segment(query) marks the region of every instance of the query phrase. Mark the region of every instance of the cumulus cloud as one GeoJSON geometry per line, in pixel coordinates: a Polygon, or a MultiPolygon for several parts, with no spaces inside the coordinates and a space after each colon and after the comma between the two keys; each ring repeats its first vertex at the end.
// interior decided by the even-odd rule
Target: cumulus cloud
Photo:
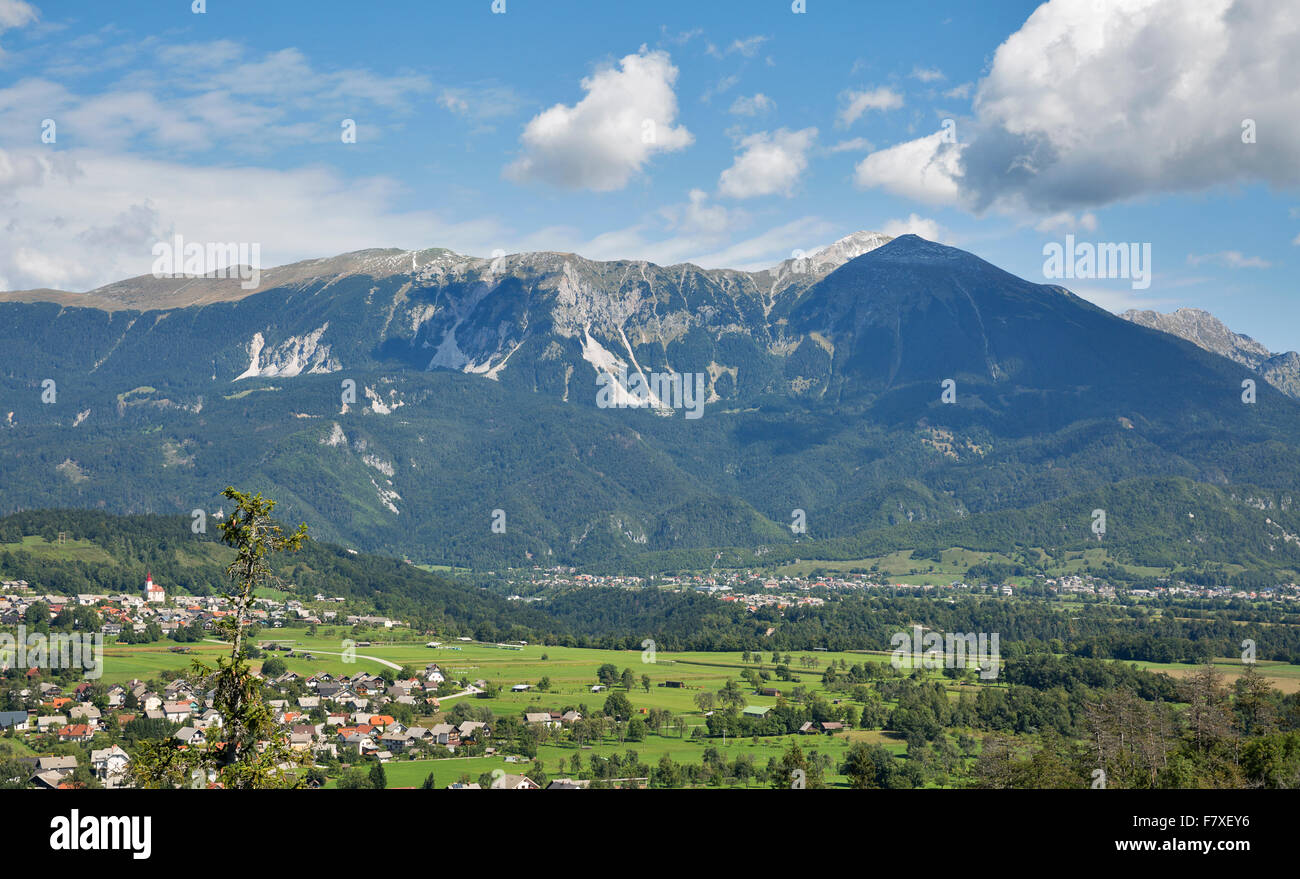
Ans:
{"type": "Polygon", "coordinates": [[[937,68],[922,68],[918,66],[914,68],[910,76],[922,82],[929,83],[945,79],[943,72],[937,68]]]}
{"type": "Polygon", "coordinates": [[[889,148],[892,169],[912,179],[888,181],[879,175],[860,176],[860,182],[899,191],[945,192],[976,212],[995,206],[1051,213],[1115,202],[1150,193],[1202,190],[1217,185],[1261,181],[1280,187],[1300,184],[1300,115],[1295,112],[1294,87],[1300,79],[1300,7],[1275,0],[1207,0],[1191,5],[1174,0],[1049,0],[998,48],[976,94],[973,120],[963,126],[964,137],[954,161],[952,146],[930,136],[889,148]],[[1255,143],[1242,142],[1244,120],[1254,120],[1255,143]],[[937,170],[950,176],[943,185],[932,179],[937,170]]]}
{"type": "Polygon", "coordinates": [[[957,180],[960,150],[957,144],[946,142],[944,130],[924,137],[871,153],[857,164],[854,175],[855,184],[863,188],[881,187],[895,194],[932,204],[953,204],[959,200],[960,193],[957,180]]]}
{"type": "Polygon", "coordinates": [[[625,56],[616,66],[605,67],[580,82],[586,96],[574,106],[558,104],[534,117],[526,126],[521,137],[524,153],[503,171],[508,178],[518,181],[541,181],[565,188],[607,191],[622,189],[656,153],[682,150],[693,142],[693,135],[683,126],[673,126],[679,112],[674,87],[678,72],[665,51],[648,51],[644,45],[638,53],[625,56]]]}
{"type": "Polygon", "coordinates": [[[794,131],[783,128],[771,133],[761,132],[742,138],[739,152],[732,165],[721,173],[719,180],[719,192],[724,196],[741,199],[779,193],[791,196],[798,181],[807,166],[807,154],[817,137],[817,128],[810,128],[794,131]]]}
{"type": "Polygon", "coordinates": [[[735,100],[729,110],[730,114],[750,116],[762,115],[775,109],[776,105],[774,100],[760,92],[750,97],[741,96],[735,100]]]}
{"type": "Polygon", "coordinates": [[[877,88],[863,91],[848,90],[841,94],[842,107],[838,115],[838,121],[840,125],[847,127],[869,110],[882,110],[897,109],[903,105],[903,99],[901,95],[890,88],[882,86],[877,88]]]}

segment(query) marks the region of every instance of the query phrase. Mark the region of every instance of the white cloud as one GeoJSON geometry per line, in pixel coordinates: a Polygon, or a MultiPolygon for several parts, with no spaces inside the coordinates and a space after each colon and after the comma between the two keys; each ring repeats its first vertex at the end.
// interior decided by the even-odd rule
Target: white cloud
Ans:
{"type": "Polygon", "coordinates": [[[457,91],[446,89],[439,96],[438,103],[446,109],[454,113],[461,114],[467,114],[470,108],[468,100],[457,91]]]}
{"type": "Polygon", "coordinates": [[[942,93],[944,98],[965,100],[971,96],[973,89],[973,83],[967,82],[958,85],[946,90],[942,93]]]}
{"type": "Polygon", "coordinates": [[[783,128],[771,133],[761,132],[743,138],[740,144],[741,151],[736,157],[732,165],[721,173],[719,180],[719,190],[722,195],[734,198],[746,198],[780,193],[791,196],[798,181],[807,166],[807,153],[817,137],[817,128],[810,128],[794,131],[783,128]]]}
{"type": "Polygon", "coordinates": [[[926,83],[934,82],[945,79],[943,72],[937,68],[922,68],[918,66],[914,68],[910,75],[914,78],[926,83]]]}
{"type": "Polygon", "coordinates": [[[953,204],[958,202],[960,196],[957,179],[960,150],[958,144],[944,142],[944,130],[931,135],[872,153],[860,161],[855,168],[854,183],[863,188],[881,187],[895,194],[932,204],[953,204]]]}
{"type": "Polygon", "coordinates": [[[750,97],[739,96],[728,111],[732,114],[750,116],[762,115],[775,109],[776,105],[774,100],[760,92],[750,97]]]}
{"type": "Polygon", "coordinates": [[[1236,250],[1227,250],[1219,252],[1206,254],[1188,254],[1187,261],[1189,265],[1196,266],[1207,263],[1227,268],[1269,268],[1272,263],[1259,257],[1249,257],[1236,250]]]}
{"type": "MultiPolygon", "coordinates": [[[[37,10],[32,6],[22,0],[0,0],[0,33],[10,29],[22,27],[37,21],[39,17],[37,10]]],[[[4,49],[0,46],[0,63],[4,59],[5,53],[4,49]]]]}
{"type": "Polygon", "coordinates": [[[702,190],[694,189],[689,192],[687,203],[668,206],[659,210],[670,230],[684,236],[713,241],[707,246],[714,246],[738,226],[748,221],[748,216],[743,210],[710,203],[708,194],[702,190]]]}
{"type": "Polygon", "coordinates": [[[997,51],[975,99],[979,125],[963,158],[964,188],[977,209],[998,202],[1020,202],[1040,211],[1107,203],[1150,193],[1200,190],[1217,185],[1260,180],[1282,188],[1300,183],[1300,114],[1295,113],[1295,83],[1300,80],[1300,6],[1275,0],[1204,0],[1190,6],[1177,0],[1131,0],[1099,4],[1083,0],[1053,0],[1039,8],[997,51]],[[1253,118],[1258,132],[1257,143],[1243,143],[1241,122],[1253,118]]]}
{"type": "Polygon", "coordinates": [[[400,211],[393,208],[403,195],[400,182],[382,177],[348,180],[322,168],[291,169],[234,167],[198,167],[131,156],[65,150],[54,153],[34,148],[22,151],[0,150],[0,200],[5,206],[6,226],[0,241],[0,275],[11,289],[46,287],[82,290],[151,271],[153,243],[178,233],[189,240],[260,243],[263,267],[370,247],[426,247],[433,243],[468,253],[487,253],[509,235],[495,220],[479,219],[451,222],[427,210],[400,211]]]}
{"type": "Polygon", "coordinates": [[[217,148],[251,154],[312,142],[339,142],[340,106],[367,110],[364,137],[376,137],[389,120],[410,112],[414,97],[433,88],[424,77],[404,75],[385,77],[363,69],[333,71],[314,66],[297,49],[258,54],[230,41],[163,46],[150,42],[130,46],[134,60],[130,73],[99,69],[100,91],[80,95],[42,75],[32,75],[0,89],[0,143],[22,144],[32,119],[52,118],[57,122],[59,142],[93,143],[97,149],[164,150],[166,155],[217,148]]]}
{"type": "Polygon", "coordinates": [[[580,82],[586,96],[574,106],[558,104],[536,116],[527,124],[521,137],[525,152],[505,169],[505,176],[517,181],[541,181],[562,187],[609,191],[623,188],[656,153],[680,150],[693,143],[693,137],[684,126],[674,126],[678,111],[674,86],[678,72],[665,51],[648,51],[644,45],[638,53],[625,56],[616,67],[605,67],[580,82]]]}
{"type": "Polygon", "coordinates": [[[895,219],[887,221],[879,230],[883,234],[892,237],[897,237],[908,234],[914,234],[926,239],[937,242],[946,243],[949,237],[945,229],[935,220],[921,217],[912,212],[906,219],[895,219]]]}
{"type": "Polygon", "coordinates": [[[701,95],[700,100],[705,103],[710,102],[713,97],[720,95],[728,91],[740,82],[740,77],[737,75],[728,75],[723,77],[716,83],[705,90],[701,95]]]}
{"type": "Polygon", "coordinates": [[[976,93],[973,119],[963,124],[957,158],[950,146],[930,136],[890,148],[893,169],[909,179],[901,183],[870,174],[859,182],[902,191],[944,192],[976,212],[992,207],[1050,215],[1159,193],[1203,190],[1219,185],[1262,181],[1280,188],[1300,185],[1300,113],[1295,112],[1294,84],[1300,80],[1300,6],[1273,0],[1206,0],[1190,6],[1177,0],[1051,0],[1035,9],[1023,26],[999,47],[976,93]],[[1256,143],[1243,143],[1241,122],[1255,120],[1256,143]],[[943,171],[950,179],[919,186],[919,178],[943,171]]]}
{"type": "Polygon", "coordinates": [[[21,0],[0,0],[0,31],[7,29],[21,27],[34,22],[38,19],[38,12],[32,5],[21,0]]]}
{"type": "Polygon", "coordinates": [[[864,113],[870,110],[882,110],[897,109],[903,105],[903,99],[900,94],[887,87],[884,86],[865,91],[848,90],[841,94],[841,101],[844,105],[838,115],[838,124],[848,127],[864,113]]]}

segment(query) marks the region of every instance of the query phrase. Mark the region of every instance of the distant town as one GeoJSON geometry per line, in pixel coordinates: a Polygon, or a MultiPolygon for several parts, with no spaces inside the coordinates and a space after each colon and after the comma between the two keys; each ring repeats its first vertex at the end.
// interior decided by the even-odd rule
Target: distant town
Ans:
{"type": "Polygon", "coordinates": [[[649,586],[676,591],[694,591],[714,596],[720,601],[740,603],[752,611],[765,607],[820,606],[836,594],[864,590],[895,590],[902,593],[959,592],[1012,597],[1022,591],[1043,596],[1088,596],[1117,601],[1169,598],[1214,600],[1285,601],[1300,597],[1300,584],[1284,583],[1269,589],[1249,590],[1198,584],[1168,577],[1152,588],[1133,588],[1089,574],[1034,578],[1030,587],[1020,587],[1010,583],[972,584],[958,580],[947,583],[913,583],[894,581],[877,573],[852,573],[817,576],[763,576],[750,571],[717,570],[705,573],[664,576],[650,580],[639,576],[586,574],[571,568],[536,568],[522,575],[516,572],[505,577],[510,584],[527,587],[527,595],[511,594],[513,600],[538,600],[559,591],[583,587],[637,589],[649,586]]]}

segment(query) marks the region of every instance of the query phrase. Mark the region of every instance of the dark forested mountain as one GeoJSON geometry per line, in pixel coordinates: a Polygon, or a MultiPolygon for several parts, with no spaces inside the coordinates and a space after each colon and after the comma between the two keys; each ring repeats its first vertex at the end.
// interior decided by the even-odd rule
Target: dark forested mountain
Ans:
{"type": "Polygon", "coordinates": [[[478,259],[443,251],[370,251],[263,272],[262,288],[246,295],[214,280],[124,282],[90,294],[85,308],[69,293],[7,294],[0,306],[0,508],[91,507],[131,513],[215,512],[224,485],[257,487],[325,539],[428,561],[492,565],[552,562],[616,564],[731,546],[729,558],[839,554],[894,541],[1023,541],[1012,522],[1060,545],[1089,542],[1092,510],[1110,508],[1108,545],[1131,552],[1277,566],[1300,564],[1300,523],[1290,495],[1300,476],[1300,404],[1262,382],[1255,403],[1243,403],[1241,384],[1253,371],[1176,337],[1112,316],[1059,287],[1030,284],[962,251],[916,238],[856,234],[823,251],[755,273],[625,261],[600,263],[557,252],[478,259]],[[653,391],[643,409],[600,404],[631,400],[645,386],[653,391]],[[806,511],[807,533],[791,533],[792,511],[806,511]]]}

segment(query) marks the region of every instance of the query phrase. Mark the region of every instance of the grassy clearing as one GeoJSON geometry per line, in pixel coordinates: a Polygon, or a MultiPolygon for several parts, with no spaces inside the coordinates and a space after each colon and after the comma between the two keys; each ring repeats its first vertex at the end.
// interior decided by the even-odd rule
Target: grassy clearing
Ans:
{"type": "MultiPolygon", "coordinates": [[[[1279,662],[1259,661],[1255,664],[1261,675],[1280,691],[1287,694],[1300,692],[1300,666],[1279,662]]],[[[1139,661],[1133,664],[1154,672],[1163,672],[1180,679],[1190,676],[1199,669],[1199,665],[1139,661]]],[[[1216,658],[1213,663],[1217,669],[1223,673],[1226,682],[1229,686],[1244,674],[1245,667],[1239,658],[1216,658]]]]}
{"type": "Polygon", "coordinates": [[[71,539],[62,543],[50,542],[39,536],[24,536],[20,542],[0,544],[0,551],[25,551],[37,557],[59,561],[76,561],[97,564],[116,565],[115,561],[107,552],[97,545],[83,538],[71,539]]]}

